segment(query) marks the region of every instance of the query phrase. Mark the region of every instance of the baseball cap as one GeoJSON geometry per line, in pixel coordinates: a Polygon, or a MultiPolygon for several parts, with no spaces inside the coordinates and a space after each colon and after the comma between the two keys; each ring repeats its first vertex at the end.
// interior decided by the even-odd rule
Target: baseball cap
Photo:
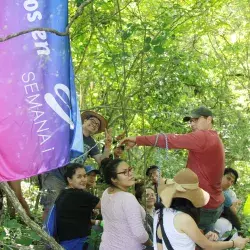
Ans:
{"type": "Polygon", "coordinates": [[[93,166],[87,165],[88,166],[84,166],[86,173],[87,174],[92,173],[90,172],[95,172],[96,174],[100,174],[100,171],[94,168],[93,166]]]}
{"type": "Polygon", "coordinates": [[[209,116],[213,117],[212,111],[207,108],[203,106],[200,107],[196,109],[192,110],[190,115],[184,117],[183,120],[185,122],[189,121],[193,118],[198,118],[202,116],[208,117],[209,116]]]}

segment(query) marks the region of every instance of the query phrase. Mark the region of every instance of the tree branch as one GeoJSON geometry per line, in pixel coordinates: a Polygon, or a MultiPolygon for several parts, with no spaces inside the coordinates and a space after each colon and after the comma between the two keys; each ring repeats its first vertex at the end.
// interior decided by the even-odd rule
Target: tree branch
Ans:
{"type": "Polygon", "coordinates": [[[35,31],[43,31],[53,33],[59,36],[65,36],[69,35],[69,30],[72,25],[75,21],[83,12],[85,7],[93,1],[94,0],[86,0],[79,6],[75,14],[72,18],[70,22],[67,26],[65,32],[60,32],[57,30],[50,28],[45,28],[37,27],[22,31],[12,34],[8,35],[5,37],[0,37],[0,42],[3,42],[8,40],[19,36],[25,34],[35,31]]]}
{"type": "Polygon", "coordinates": [[[19,214],[25,223],[31,228],[46,242],[53,248],[51,249],[59,250],[63,250],[63,248],[56,242],[54,238],[50,237],[45,231],[41,229],[39,225],[37,225],[34,221],[29,218],[22,206],[18,200],[14,192],[9,186],[6,182],[1,182],[0,185],[0,189],[5,193],[7,197],[10,201],[15,209],[19,214]]]}

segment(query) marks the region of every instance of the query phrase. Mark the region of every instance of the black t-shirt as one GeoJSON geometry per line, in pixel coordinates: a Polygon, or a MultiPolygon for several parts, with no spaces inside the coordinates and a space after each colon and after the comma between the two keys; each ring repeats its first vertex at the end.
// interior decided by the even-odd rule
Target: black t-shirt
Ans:
{"type": "Polygon", "coordinates": [[[60,241],[71,240],[71,239],[82,238],[91,234],[91,213],[98,203],[100,199],[90,193],[83,190],[77,189],[64,189],[60,194],[55,203],[56,205],[57,232],[60,241]]]}

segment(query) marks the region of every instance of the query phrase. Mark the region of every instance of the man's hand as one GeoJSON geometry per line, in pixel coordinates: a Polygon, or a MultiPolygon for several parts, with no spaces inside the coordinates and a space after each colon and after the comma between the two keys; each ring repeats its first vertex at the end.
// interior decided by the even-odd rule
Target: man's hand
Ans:
{"type": "Polygon", "coordinates": [[[110,128],[111,129],[106,130],[108,129],[105,129],[105,149],[106,147],[110,148],[112,143],[112,137],[111,132],[112,134],[112,129],[110,128]]]}
{"type": "Polygon", "coordinates": [[[242,201],[238,199],[232,203],[236,210],[238,210],[240,206],[242,203],[242,201]]]}
{"type": "Polygon", "coordinates": [[[132,148],[136,145],[136,137],[127,137],[120,141],[119,146],[124,145],[126,145],[126,149],[128,149],[128,150],[132,148]]]}
{"type": "Polygon", "coordinates": [[[209,232],[205,234],[205,236],[208,240],[213,241],[217,241],[218,239],[219,238],[217,233],[210,231],[209,232]]]}
{"type": "Polygon", "coordinates": [[[124,131],[123,133],[117,136],[116,136],[115,140],[116,138],[116,141],[118,141],[122,140],[125,136],[126,132],[124,131]]]}

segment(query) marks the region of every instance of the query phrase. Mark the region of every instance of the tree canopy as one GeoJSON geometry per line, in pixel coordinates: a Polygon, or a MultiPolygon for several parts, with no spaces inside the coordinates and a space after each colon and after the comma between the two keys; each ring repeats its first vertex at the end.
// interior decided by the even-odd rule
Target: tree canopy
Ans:
{"type": "MultiPolygon", "coordinates": [[[[248,49],[249,51],[249,1],[227,0],[217,1],[174,1],[153,1],[145,0],[137,1],[99,0],[91,3],[80,18],[72,25],[71,38],[72,52],[75,69],[76,82],[81,109],[93,109],[100,112],[108,118],[110,126],[118,133],[124,130],[130,135],[166,132],[183,133],[188,131],[188,127],[182,123],[182,117],[192,109],[200,105],[206,105],[215,112],[215,128],[220,132],[226,147],[226,158],[228,167],[238,161],[244,161],[249,162],[249,133],[250,83],[248,49]]],[[[73,15],[76,8],[82,1],[70,1],[70,9],[73,15]]]]}

